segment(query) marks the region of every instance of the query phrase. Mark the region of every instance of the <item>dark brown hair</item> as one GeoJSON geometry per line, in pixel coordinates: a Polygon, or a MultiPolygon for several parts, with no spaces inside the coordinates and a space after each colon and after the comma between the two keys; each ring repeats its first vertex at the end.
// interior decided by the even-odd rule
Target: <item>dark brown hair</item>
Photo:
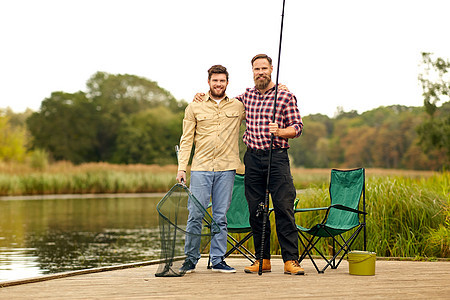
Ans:
{"type": "Polygon", "coordinates": [[[221,65],[213,65],[208,71],[208,80],[210,80],[213,73],[214,74],[225,74],[226,76],[227,82],[228,80],[229,75],[227,70],[226,67],[225,67],[221,65]]]}
{"type": "Polygon", "coordinates": [[[264,54],[259,54],[255,56],[254,56],[251,61],[252,67],[254,62],[254,61],[258,59],[267,59],[271,66],[272,64],[272,60],[268,55],[264,54]]]}

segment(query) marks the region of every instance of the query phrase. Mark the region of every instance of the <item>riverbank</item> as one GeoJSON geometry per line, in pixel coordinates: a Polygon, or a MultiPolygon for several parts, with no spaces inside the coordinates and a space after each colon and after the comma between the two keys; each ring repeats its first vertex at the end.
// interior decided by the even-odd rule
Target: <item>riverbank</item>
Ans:
{"type": "Polygon", "coordinates": [[[50,194],[42,195],[30,195],[8,196],[0,196],[0,201],[5,200],[3,201],[16,200],[44,200],[49,199],[47,200],[54,199],[94,199],[99,198],[97,199],[104,198],[160,198],[164,197],[165,193],[102,193],[93,193],[89,194],[56,194],[48,195],[50,194]]]}

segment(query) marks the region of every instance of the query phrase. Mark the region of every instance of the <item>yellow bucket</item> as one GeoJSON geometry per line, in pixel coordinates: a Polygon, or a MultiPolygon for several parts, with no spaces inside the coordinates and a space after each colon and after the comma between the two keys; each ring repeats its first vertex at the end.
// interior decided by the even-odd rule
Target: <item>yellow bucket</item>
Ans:
{"type": "Polygon", "coordinates": [[[376,253],[372,252],[354,250],[349,252],[348,254],[349,274],[354,275],[375,275],[375,271],[376,253]]]}

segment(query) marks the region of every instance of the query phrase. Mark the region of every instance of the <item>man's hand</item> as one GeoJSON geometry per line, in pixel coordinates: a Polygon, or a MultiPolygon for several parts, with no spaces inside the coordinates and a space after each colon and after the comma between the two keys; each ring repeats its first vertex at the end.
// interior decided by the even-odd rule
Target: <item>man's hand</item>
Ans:
{"type": "Polygon", "coordinates": [[[205,97],[205,93],[197,93],[194,97],[193,101],[196,102],[202,102],[203,100],[204,95],[205,97]]]}
{"type": "Polygon", "coordinates": [[[184,171],[178,171],[176,179],[178,183],[185,183],[186,181],[186,172],[184,171]]]}
{"type": "Polygon", "coordinates": [[[283,138],[293,138],[296,136],[296,132],[294,128],[290,126],[285,128],[278,128],[278,124],[276,123],[269,123],[269,132],[275,136],[277,136],[283,138]]]}
{"type": "Polygon", "coordinates": [[[279,83],[278,85],[278,89],[281,90],[283,90],[289,92],[289,89],[283,84],[279,83]]]}
{"type": "Polygon", "coordinates": [[[276,123],[269,123],[269,132],[275,136],[278,136],[279,135],[279,131],[278,124],[276,123]]]}
{"type": "MultiPolygon", "coordinates": [[[[194,97],[193,102],[202,102],[204,98],[205,94],[206,93],[196,93],[194,97]]],[[[278,89],[281,90],[283,90],[289,92],[289,89],[283,84],[279,83],[278,85],[278,89]]]]}

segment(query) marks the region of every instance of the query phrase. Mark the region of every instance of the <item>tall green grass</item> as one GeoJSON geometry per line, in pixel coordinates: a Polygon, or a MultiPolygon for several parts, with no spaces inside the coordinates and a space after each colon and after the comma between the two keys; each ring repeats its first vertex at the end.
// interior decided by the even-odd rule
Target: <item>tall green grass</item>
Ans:
{"type": "Polygon", "coordinates": [[[176,172],[176,166],[162,167],[156,166],[134,165],[113,165],[104,163],[75,166],[66,163],[52,166],[43,171],[36,171],[35,169],[17,168],[10,170],[4,167],[0,175],[0,196],[11,195],[30,195],[63,194],[104,193],[125,193],[148,192],[167,192],[175,182],[176,172]]]}
{"type": "MultiPolygon", "coordinates": [[[[36,151],[29,164],[9,164],[0,162],[0,196],[13,195],[27,195],[79,193],[123,193],[146,192],[166,192],[175,182],[177,169],[175,165],[162,166],[152,165],[119,165],[104,163],[87,163],[79,165],[74,165],[69,162],[59,162],[48,165],[47,154],[43,151],[36,151]]],[[[296,189],[303,189],[313,187],[320,187],[329,181],[330,169],[291,169],[296,189]]],[[[399,174],[406,177],[416,178],[420,176],[431,176],[434,172],[424,171],[411,171],[391,170],[371,169],[367,171],[370,176],[386,176],[390,174],[399,174]]]]}
{"type": "MultiPolygon", "coordinates": [[[[418,256],[430,257],[434,256],[445,257],[445,253],[437,250],[429,241],[431,233],[445,223],[445,212],[450,205],[449,172],[437,175],[428,178],[417,179],[405,178],[379,178],[369,181],[367,187],[367,201],[369,214],[368,219],[368,234],[370,238],[368,247],[383,256],[413,257],[418,256]]],[[[447,238],[446,244],[448,249],[450,244],[447,238]]]]}
{"type": "Polygon", "coordinates": [[[150,192],[166,192],[175,182],[175,178],[174,174],[131,173],[96,171],[92,172],[71,174],[30,174],[22,176],[0,174],[0,195],[34,195],[57,194],[63,194],[104,193],[127,193],[150,192]]]}
{"type": "MultiPolygon", "coordinates": [[[[445,172],[425,178],[416,178],[393,176],[373,176],[366,179],[366,207],[368,214],[366,218],[367,228],[367,250],[376,252],[378,256],[395,257],[449,257],[450,241],[449,237],[450,177],[450,172],[445,172]]],[[[315,207],[328,206],[330,202],[328,194],[328,185],[323,184],[322,188],[310,190],[300,196],[299,207],[315,207]]],[[[324,214],[316,213],[302,213],[301,216],[296,216],[297,222],[305,227],[320,222],[324,214]]],[[[328,238],[319,243],[318,247],[330,255],[332,246],[328,238]]],[[[363,240],[361,235],[354,244],[353,249],[363,249],[363,240]]]]}

